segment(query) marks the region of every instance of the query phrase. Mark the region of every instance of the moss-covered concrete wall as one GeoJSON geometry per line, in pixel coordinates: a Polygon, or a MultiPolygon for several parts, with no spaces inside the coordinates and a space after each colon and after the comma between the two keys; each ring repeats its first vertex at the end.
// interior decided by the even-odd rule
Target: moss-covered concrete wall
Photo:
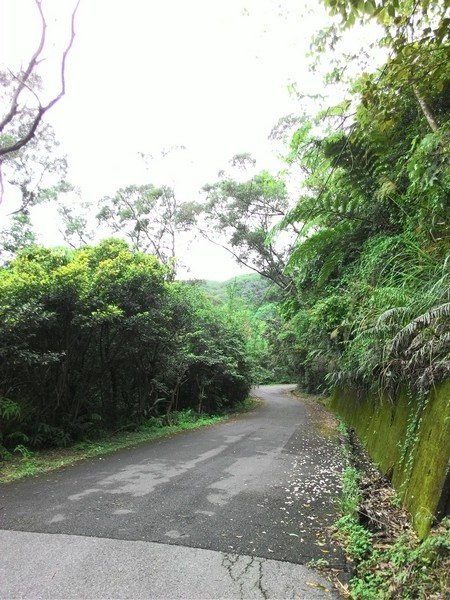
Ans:
{"type": "Polygon", "coordinates": [[[332,399],[332,407],[356,432],[380,470],[389,476],[404,505],[411,513],[414,526],[421,538],[426,536],[433,521],[443,516],[448,512],[450,497],[450,380],[435,389],[427,398],[421,400],[402,391],[394,402],[386,398],[361,397],[352,391],[340,389],[335,390],[332,399]]]}

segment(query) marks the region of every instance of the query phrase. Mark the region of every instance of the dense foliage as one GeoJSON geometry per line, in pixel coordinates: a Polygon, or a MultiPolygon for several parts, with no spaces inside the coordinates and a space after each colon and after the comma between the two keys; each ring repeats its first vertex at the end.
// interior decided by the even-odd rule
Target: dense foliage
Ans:
{"type": "Polygon", "coordinates": [[[2,420],[0,444],[9,447],[25,444],[31,446],[62,445],[94,433],[134,427],[151,418],[176,410],[191,408],[197,411],[216,411],[244,399],[250,388],[250,366],[246,354],[246,333],[219,307],[215,307],[196,286],[167,281],[171,271],[152,256],[130,251],[125,242],[111,239],[76,251],[35,247],[24,250],[0,272],[0,413],[2,420]]]}
{"type": "Polygon", "coordinates": [[[449,226],[450,194],[450,48],[443,40],[433,38],[431,28],[426,38],[411,42],[409,55],[407,46],[394,47],[388,62],[374,75],[364,75],[355,83],[351,98],[303,123],[293,135],[289,160],[300,164],[305,174],[302,196],[284,221],[301,227],[300,235],[287,269],[296,282],[297,296],[285,305],[286,327],[296,339],[300,383],[309,390],[322,390],[336,383],[364,388],[375,387],[392,391],[403,382],[423,392],[450,374],[450,230],[449,226]]]}
{"type": "Polygon", "coordinates": [[[283,383],[292,383],[296,371],[290,346],[290,339],[283,334],[283,320],[280,310],[281,301],[284,296],[278,287],[272,284],[270,280],[257,273],[239,276],[225,282],[209,281],[198,283],[216,304],[221,305],[239,327],[244,329],[247,333],[247,354],[252,370],[252,380],[258,384],[283,383]]]}

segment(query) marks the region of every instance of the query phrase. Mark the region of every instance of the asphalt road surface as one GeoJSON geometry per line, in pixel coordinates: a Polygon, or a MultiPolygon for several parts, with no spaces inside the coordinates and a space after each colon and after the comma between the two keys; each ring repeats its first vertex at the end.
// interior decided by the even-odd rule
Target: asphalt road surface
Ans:
{"type": "Polygon", "coordinates": [[[0,598],[290,598],[307,599],[335,597],[332,585],[308,565],[326,560],[331,567],[344,572],[347,566],[342,552],[331,540],[327,529],[336,516],[336,502],[342,465],[339,444],[325,412],[290,395],[293,386],[258,387],[253,393],[265,401],[260,408],[225,423],[178,434],[169,438],[91,460],[49,474],[0,487],[0,598]]]}

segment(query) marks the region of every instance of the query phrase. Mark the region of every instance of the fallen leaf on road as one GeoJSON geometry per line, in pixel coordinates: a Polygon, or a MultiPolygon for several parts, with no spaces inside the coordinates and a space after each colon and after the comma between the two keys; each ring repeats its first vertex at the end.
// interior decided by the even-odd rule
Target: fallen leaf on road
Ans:
{"type": "Polygon", "coordinates": [[[329,590],[324,586],[320,584],[313,582],[306,582],[306,583],[308,586],[323,590],[324,591],[329,592],[329,590]]]}

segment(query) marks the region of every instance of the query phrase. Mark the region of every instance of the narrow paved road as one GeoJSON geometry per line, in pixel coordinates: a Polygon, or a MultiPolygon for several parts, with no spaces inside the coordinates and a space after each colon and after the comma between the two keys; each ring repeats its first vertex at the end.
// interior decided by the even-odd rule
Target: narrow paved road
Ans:
{"type": "Polygon", "coordinates": [[[112,598],[329,598],[333,596],[330,584],[305,565],[312,560],[325,559],[334,567],[345,570],[345,561],[341,552],[329,539],[326,528],[334,519],[341,459],[337,440],[324,423],[322,414],[288,393],[294,386],[263,386],[254,393],[265,401],[262,407],[234,420],[214,426],[183,433],[151,444],[121,451],[46,475],[0,487],[0,597],[5,598],[112,598]]]}

